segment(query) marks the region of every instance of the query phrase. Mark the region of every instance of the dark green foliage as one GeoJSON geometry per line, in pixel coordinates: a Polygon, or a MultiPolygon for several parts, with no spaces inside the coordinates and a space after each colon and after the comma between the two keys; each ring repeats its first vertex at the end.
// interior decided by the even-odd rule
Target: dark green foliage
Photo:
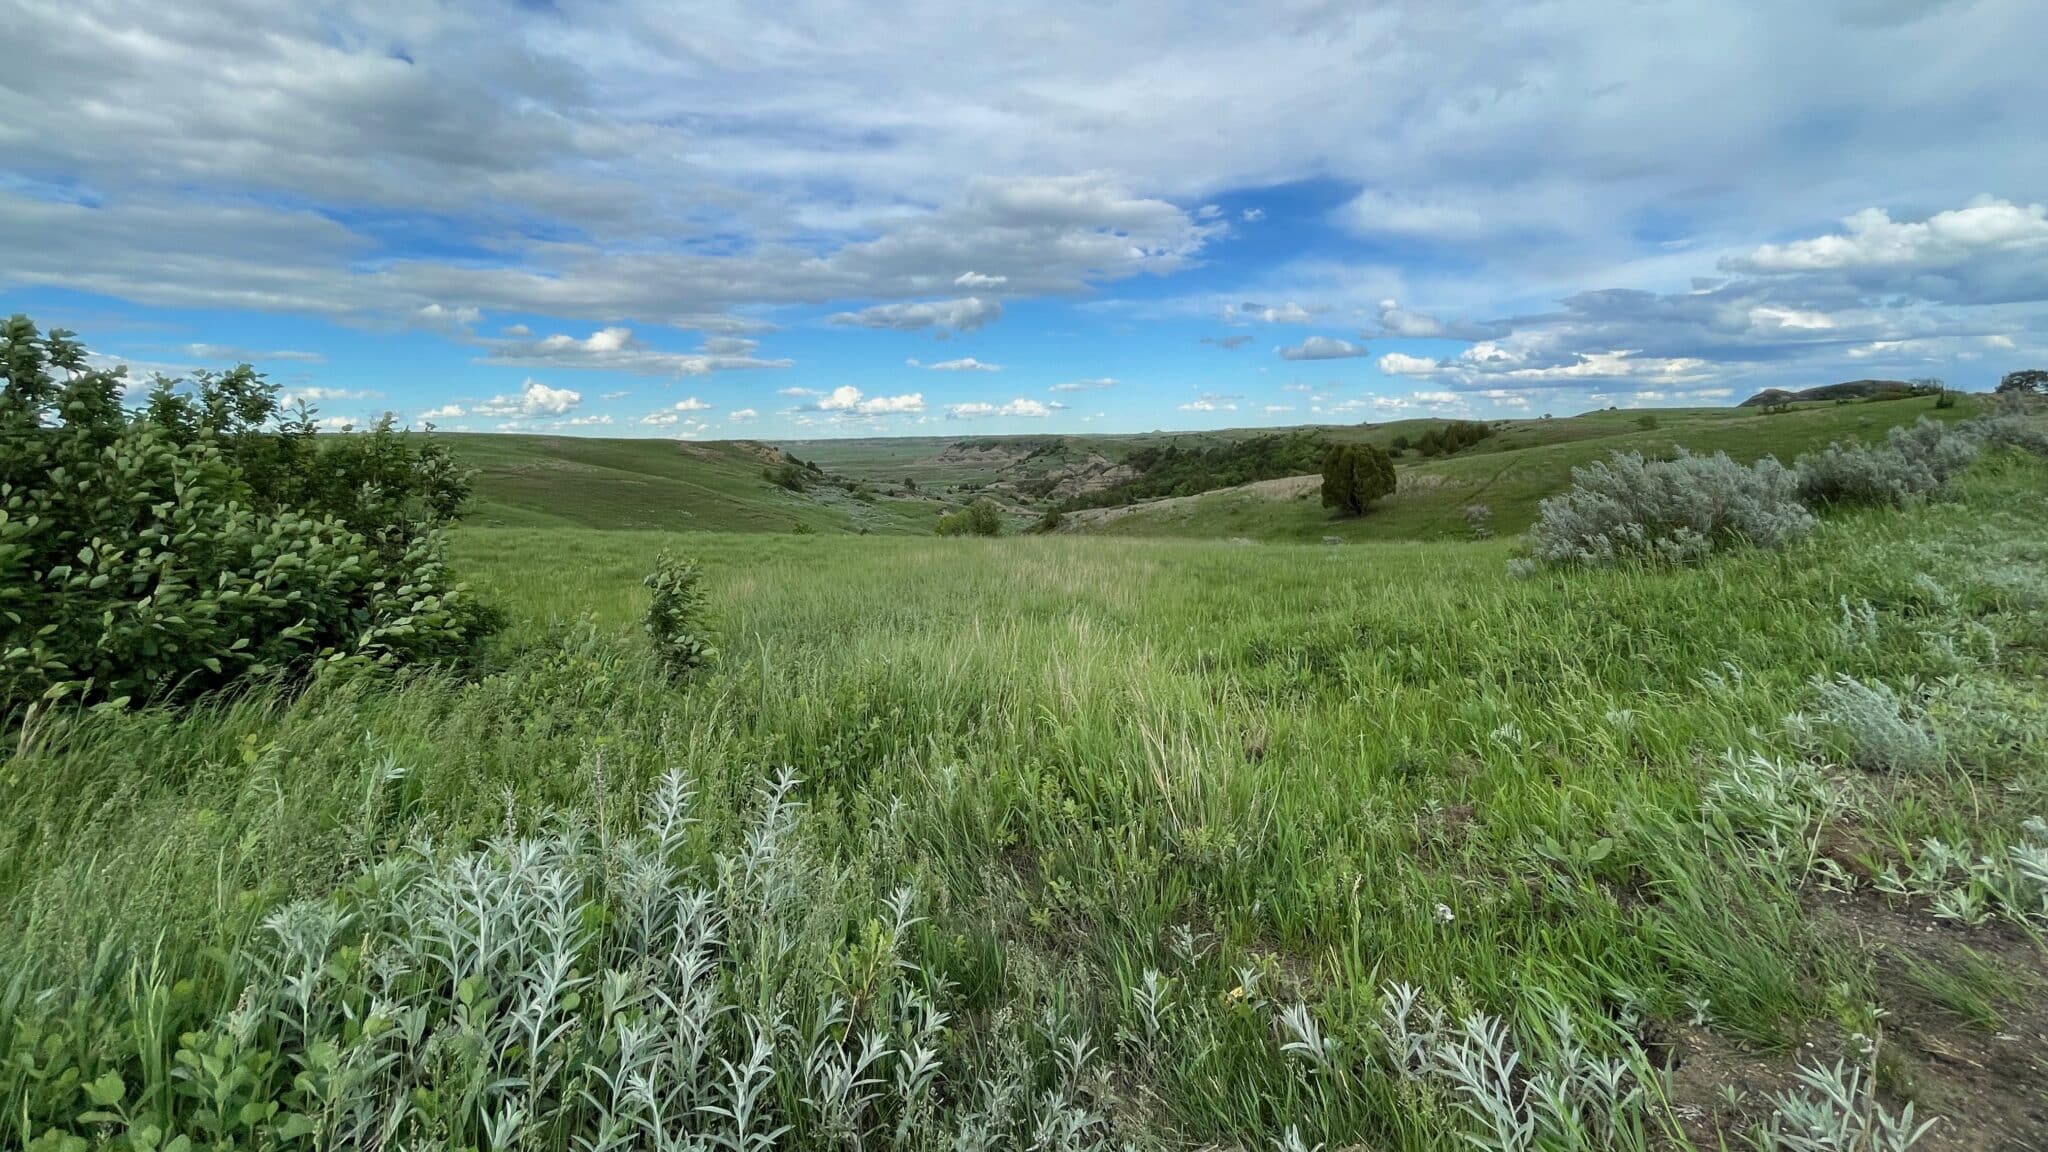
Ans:
{"type": "Polygon", "coordinates": [[[657,557],[655,568],[642,582],[652,592],[645,618],[645,628],[664,673],[672,680],[684,679],[717,655],[706,624],[706,597],[701,586],[702,574],[694,561],[662,551],[657,557]]]}
{"type": "Polygon", "coordinates": [[[1637,417],[1636,422],[1637,426],[1644,430],[1654,430],[1659,427],[1659,418],[1653,413],[1645,413],[1637,417]]]}
{"type": "Polygon", "coordinates": [[[437,443],[395,432],[387,420],[366,435],[316,438],[305,410],[280,420],[275,387],[246,366],[180,383],[159,379],[144,408],[122,406],[123,372],[91,369],[82,346],[60,329],[44,335],[18,315],[0,333],[7,382],[0,398],[0,708],[11,713],[41,699],[143,701],[186,698],[250,677],[300,677],[321,666],[376,667],[463,661],[494,624],[493,615],[446,575],[440,531],[468,497],[468,480],[437,443]]]}
{"type": "Polygon", "coordinates": [[[2025,369],[2007,373],[2001,379],[1996,389],[1997,394],[2048,394],[2048,370],[2038,369],[2025,369]]]}
{"type": "Polygon", "coordinates": [[[1135,450],[1122,462],[1141,473],[1137,478],[1068,499],[1062,506],[1065,510],[1118,506],[1156,497],[1183,496],[1269,479],[1300,475],[1318,469],[1325,442],[1309,433],[1256,436],[1243,440],[1185,449],[1175,443],[1135,450]]]}
{"type": "Polygon", "coordinates": [[[1420,454],[1426,457],[1449,455],[1483,441],[1494,434],[1491,424],[1475,421],[1452,421],[1442,426],[1431,429],[1416,439],[1413,445],[1420,454]]]}
{"type": "Polygon", "coordinates": [[[1064,522],[1064,513],[1059,509],[1055,508],[1044,513],[1031,529],[1035,533],[1050,533],[1058,530],[1064,522]]]}
{"type": "Polygon", "coordinates": [[[793,457],[785,460],[782,464],[764,469],[763,475],[768,481],[792,492],[804,492],[808,486],[812,469],[807,468],[793,457]]]}
{"type": "Polygon", "coordinates": [[[1957,405],[1957,395],[1954,391],[1943,387],[1937,395],[1934,407],[1938,409],[1951,409],[1957,405]]]}
{"type": "Polygon", "coordinates": [[[1337,509],[1341,515],[1360,515],[1375,501],[1396,491],[1397,479],[1391,459],[1384,450],[1369,444],[1333,445],[1326,452],[1323,460],[1321,497],[1323,506],[1337,509]]]}
{"type": "Polygon", "coordinates": [[[934,528],[937,535],[944,536],[973,536],[992,537],[1000,535],[1002,530],[1002,520],[1000,511],[994,503],[985,499],[978,499],[964,508],[941,517],[934,528]]]}

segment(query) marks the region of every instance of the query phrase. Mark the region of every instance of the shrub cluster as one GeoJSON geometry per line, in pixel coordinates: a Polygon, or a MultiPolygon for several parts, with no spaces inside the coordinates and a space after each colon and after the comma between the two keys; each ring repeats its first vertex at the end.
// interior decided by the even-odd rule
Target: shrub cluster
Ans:
{"type": "MultiPolygon", "coordinates": [[[[1264,480],[1304,474],[1318,468],[1326,448],[1321,438],[1304,432],[1249,437],[1243,440],[1184,448],[1177,443],[1134,450],[1121,461],[1139,474],[1132,478],[1094,491],[1075,495],[1060,506],[1063,510],[1116,506],[1157,497],[1182,496],[1264,480]]],[[[1043,477],[1038,483],[1019,486],[1028,495],[1041,495],[1055,482],[1043,477]]]]}
{"type": "Polygon", "coordinates": [[[943,516],[935,524],[935,534],[942,536],[970,536],[993,537],[1001,534],[1003,525],[1000,511],[994,503],[986,499],[978,499],[961,509],[943,516]]]}
{"type": "Polygon", "coordinates": [[[1811,509],[1860,505],[1896,506],[1938,494],[1988,443],[2038,450],[2045,438],[2024,417],[1995,415],[1952,426],[1923,418],[1911,427],[1894,427],[1882,443],[1832,444],[1822,451],[1800,455],[1789,470],[1769,456],[1746,468],[1722,454],[1699,458],[1680,449],[1676,460],[1656,461],[1631,453],[1573,470],[1574,487],[1540,503],[1538,520],[1529,533],[1529,554],[1517,569],[1535,565],[1605,565],[1630,557],[1686,563],[1738,542],[1775,549],[1805,534],[1813,524],[1811,509]]]}
{"type": "Polygon", "coordinates": [[[61,330],[42,333],[18,315],[0,333],[6,387],[0,393],[0,710],[11,714],[40,700],[145,701],[189,697],[251,676],[296,678],[322,666],[382,666],[465,660],[495,622],[492,614],[446,572],[440,531],[468,497],[468,481],[439,444],[395,431],[387,419],[362,435],[316,438],[310,412],[281,413],[276,388],[247,367],[177,383],[160,377],[144,408],[123,407],[124,372],[92,369],[82,346],[61,330]]]}
{"type": "Polygon", "coordinates": [[[1360,515],[1375,501],[1394,492],[1398,482],[1390,456],[1385,450],[1369,444],[1340,444],[1327,449],[1322,462],[1321,502],[1323,506],[1337,509],[1342,515],[1360,515]]]}
{"type": "Polygon", "coordinates": [[[657,556],[655,569],[642,581],[652,594],[645,618],[645,627],[664,672],[672,680],[683,679],[717,655],[706,624],[706,598],[701,585],[701,572],[694,562],[663,551],[657,556]]]}
{"type": "Polygon", "coordinates": [[[1769,457],[1747,467],[1721,453],[1700,457],[1680,449],[1673,460],[1652,460],[1634,451],[1573,469],[1574,487],[1540,503],[1539,515],[1528,536],[1531,560],[1558,566],[1606,565],[1629,557],[1688,563],[1735,542],[1776,548],[1810,531],[1814,517],[1798,502],[1796,475],[1769,457]]]}
{"type": "Polygon", "coordinates": [[[1414,448],[1425,457],[1451,454],[1476,444],[1494,435],[1492,426],[1484,422],[1459,420],[1428,430],[1414,441],[1414,448]]]}
{"type": "Polygon", "coordinates": [[[1825,450],[1800,456],[1795,462],[1800,498],[1810,506],[1873,505],[1900,505],[1938,491],[1969,464],[1979,450],[1975,439],[1924,417],[1911,427],[1893,427],[1882,444],[1830,444],[1825,450]]]}

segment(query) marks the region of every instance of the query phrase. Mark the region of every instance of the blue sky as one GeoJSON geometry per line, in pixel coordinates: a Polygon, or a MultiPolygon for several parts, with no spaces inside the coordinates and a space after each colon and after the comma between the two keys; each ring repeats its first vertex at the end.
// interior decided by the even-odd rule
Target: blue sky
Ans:
{"type": "Polygon", "coordinates": [[[451,428],[707,438],[1192,428],[1730,402],[1756,390],[1867,376],[1940,376],[1969,389],[2048,359],[2048,157],[2036,121],[2048,98],[2048,7],[2031,0],[1694,0],[1054,4],[836,3],[544,3],[160,4],[129,0],[3,0],[14,49],[0,80],[0,309],[80,331],[102,361],[173,374],[249,359],[338,424],[388,411],[451,428]]]}

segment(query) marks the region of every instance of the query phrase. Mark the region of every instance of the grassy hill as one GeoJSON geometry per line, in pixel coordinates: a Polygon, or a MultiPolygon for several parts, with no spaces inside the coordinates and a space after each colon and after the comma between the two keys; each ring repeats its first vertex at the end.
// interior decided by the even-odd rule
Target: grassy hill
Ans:
{"type": "MultiPolygon", "coordinates": [[[[1444,420],[1418,419],[1375,424],[1079,436],[922,437],[795,441],[772,445],[751,441],[692,442],[521,435],[445,434],[461,459],[478,470],[471,526],[786,533],[797,528],[824,533],[927,534],[940,515],[986,491],[1007,507],[1019,527],[1053,502],[1030,497],[1033,481],[1060,470],[1123,461],[1140,450],[1171,444],[1190,449],[1305,431],[1332,441],[1390,445],[1399,437],[1413,441],[1444,420]],[[823,474],[803,492],[786,491],[763,474],[792,457],[817,465],[823,474]]],[[[1675,445],[1750,459],[1769,453],[1785,459],[1834,439],[1865,439],[1924,415],[1956,419],[1975,412],[1975,400],[1938,411],[1929,396],[1840,403],[1801,403],[1782,413],[1735,407],[1594,412],[1567,418],[1496,421],[1493,436],[1450,457],[1426,460],[1411,452],[1398,460],[1402,490],[1361,519],[1337,520],[1320,507],[1313,481],[1277,479],[1211,493],[1068,514],[1063,531],[1113,534],[1278,540],[1439,538],[1464,534],[1463,507],[1483,502],[1493,510],[1495,531],[1512,534],[1528,524],[1540,499],[1568,485],[1571,468],[1619,449],[1666,453],[1675,445]]]]}
{"type": "Polygon", "coordinates": [[[928,532],[945,507],[935,500],[876,497],[871,503],[830,485],[815,485],[803,493],[791,492],[762,474],[784,458],[776,449],[751,441],[696,443],[649,439],[608,439],[526,435],[444,434],[463,463],[477,469],[475,503],[465,522],[478,527],[544,527],[743,532],[790,532],[797,524],[818,532],[928,532]]]}
{"type": "MultiPolygon", "coordinates": [[[[1678,445],[1703,454],[1721,450],[1744,462],[1769,454],[1785,460],[1834,440],[1875,439],[1888,428],[1921,418],[1961,419],[1977,411],[1969,397],[1950,409],[1934,409],[1931,396],[1846,404],[1804,404],[1778,414],[1735,408],[1657,410],[1646,428],[1644,412],[1597,412],[1567,419],[1505,422],[1495,436],[1452,457],[1423,461],[1411,455],[1397,461],[1400,489],[1361,518],[1337,518],[1321,506],[1316,478],[1264,482],[1199,495],[1068,514],[1062,531],[1124,535],[1301,540],[1337,537],[1349,540],[1431,539],[1466,535],[1463,508],[1479,502],[1491,508],[1495,533],[1519,533],[1533,520],[1539,500],[1569,486],[1572,468],[1621,450],[1666,454],[1678,445]]],[[[1396,435],[1414,435],[1416,421],[1357,431],[1347,438],[1386,444],[1396,435]]]]}

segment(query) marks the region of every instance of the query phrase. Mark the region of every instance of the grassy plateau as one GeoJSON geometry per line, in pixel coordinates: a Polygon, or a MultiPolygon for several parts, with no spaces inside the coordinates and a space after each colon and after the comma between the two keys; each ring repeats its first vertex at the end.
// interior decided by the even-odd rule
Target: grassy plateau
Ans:
{"type": "Polygon", "coordinates": [[[1442,537],[1464,503],[1491,500],[1505,537],[1582,461],[1616,447],[1782,452],[1922,415],[1905,401],[1756,414],[1748,410],[1520,422],[1471,454],[1403,466],[1403,495],[1336,530],[1314,501],[1204,495],[1190,513],[1126,514],[1101,532],[1256,538],[930,537],[936,501],[834,502],[772,488],[753,449],[494,437],[459,442],[484,477],[453,559],[513,620],[481,675],[322,680],[292,696],[260,689],[182,711],[49,712],[19,731],[0,765],[0,1147],[673,1148],[1891,1149],[1931,1117],[1921,1148],[2048,1148],[2048,1020],[2041,949],[2048,885],[2048,462],[1987,453],[1941,501],[1835,515],[1784,552],[1736,551],[1696,566],[1508,575],[1516,540],[1405,539],[1330,549],[1317,537],[1442,537]],[[718,656],[689,680],[665,678],[641,632],[645,575],[665,548],[702,565],[718,656]]]}

